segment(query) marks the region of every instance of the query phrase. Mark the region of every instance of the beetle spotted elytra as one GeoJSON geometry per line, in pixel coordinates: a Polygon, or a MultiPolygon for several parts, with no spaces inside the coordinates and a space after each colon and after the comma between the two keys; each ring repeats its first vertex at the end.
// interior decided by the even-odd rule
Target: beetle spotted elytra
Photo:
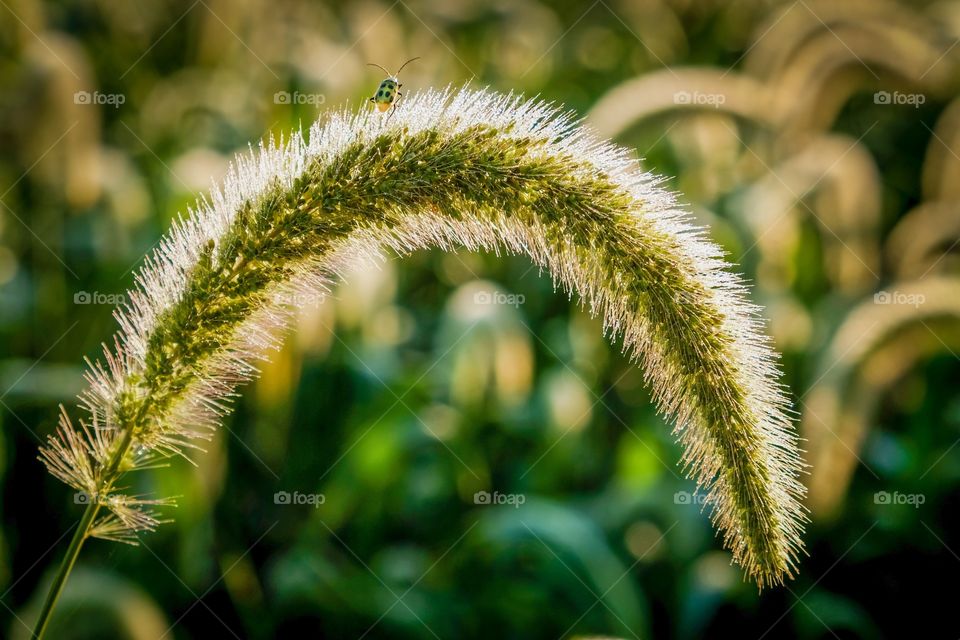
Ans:
{"type": "Polygon", "coordinates": [[[368,66],[374,66],[384,71],[388,77],[382,80],[375,94],[369,99],[381,113],[391,108],[395,110],[399,100],[402,96],[399,90],[403,85],[399,81],[398,75],[406,65],[420,58],[415,57],[405,62],[395,73],[391,73],[381,66],[374,63],[368,63],[368,66]]]}

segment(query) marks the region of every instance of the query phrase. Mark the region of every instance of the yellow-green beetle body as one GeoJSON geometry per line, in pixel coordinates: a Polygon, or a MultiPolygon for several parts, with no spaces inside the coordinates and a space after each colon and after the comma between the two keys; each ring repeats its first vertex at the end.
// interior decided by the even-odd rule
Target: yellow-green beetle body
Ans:
{"type": "Polygon", "coordinates": [[[403,86],[399,81],[398,74],[406,65],[415,60],[419,59],[419,57],[415,57],[404,63],[397,72],[392,74],[381,66],[373,63],[368,63],[368,66],[374,66],[382,70],[389,76],[381,81],[375,94],[369,99],[381,113],[392,108],[395,110],[398,102],[402,95],[399,90],[403,86]]]}
{"type": "Polygon", "coordinates": [[[390,77],[383,80],[380,84],[376,93],[370,99],[382,113],[391,107],[396,99],[400,95],[399,92],[400,83],[396,77],[390,77]]]}

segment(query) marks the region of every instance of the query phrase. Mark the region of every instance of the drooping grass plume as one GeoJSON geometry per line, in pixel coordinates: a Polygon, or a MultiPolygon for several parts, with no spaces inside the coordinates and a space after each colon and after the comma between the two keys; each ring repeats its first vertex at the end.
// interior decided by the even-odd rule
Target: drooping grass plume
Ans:
{"type": "Polygon", "coordinates": [[[374,258],[385,249],[403,254],[426,247],[482,249],[526,254],[604,320],[606,328],[642,366],[659,407],[673,419],[685,452],[682,462],[709,497],[713,519],[735,558],[761,587],[780,582],[795,571],[803,519],[798,448],[774,358],[738,278],[726,270],[718,249],[704,239],[653,176],[641,171],[625,150],[598,140],[551,106],[511,96],[464,90],[410,96],[388,121],[376,113],[333,113],[314,125],[306,138],[299,134],[239,159],[221,188],[175,225],[141,270],[127,303],[116,314],[121,329],[99,363],[91,364],[81,403],[88,416],[76,428],[64,413],[57,434],[41,452],[50,472],[79,491],[111,499],[90,501],[88,524],[75,548],[89,535],[123,539],[159,524],[150,504],[133,497],[116,499],[125,474],[154,466],[164,458],[196,450],[218,425],[238,384],[256,375],[256,362],[276,341],[291,312],[285,302],[303,290],[323,291],[354,262],[374,258]]]}
{"type": "MultiPolygon", "coordinates": [[[[870,431],[878,426],[878,407],[895,395],[894,390],[902,386],[908,373],[936,354],[956,352],[960,345],[960,278],[953,275],[931,275],[917,279],[896,281],[857,304],[844,318],[819,358],[815,385],[805,393],[800,428],[807,443],[806,459],[818,472],[810,478],[807,505],[821,522],[841,515],[850,484],[857,466],[862,463],[861,454],[870,431]]],[[[923,248],[925,240],[921,236],[916,243],[923,248]]]]}

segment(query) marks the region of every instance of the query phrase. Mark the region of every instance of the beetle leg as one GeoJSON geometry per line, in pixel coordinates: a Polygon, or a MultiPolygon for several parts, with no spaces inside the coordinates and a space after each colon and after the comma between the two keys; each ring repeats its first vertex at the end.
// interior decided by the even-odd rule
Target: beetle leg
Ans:
{"type": "Polygon", "coordinates": [[[385,121],[385,125],[389,121],[396,110],[401,99],[403,95],[401,92],[397,91],[396,96],[392,103],[392,107],[385,121]]]}

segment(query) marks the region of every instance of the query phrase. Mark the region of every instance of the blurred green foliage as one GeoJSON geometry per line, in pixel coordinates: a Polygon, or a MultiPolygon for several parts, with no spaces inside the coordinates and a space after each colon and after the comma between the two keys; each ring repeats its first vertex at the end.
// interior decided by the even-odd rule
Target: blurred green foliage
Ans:
{"type": "Polygon", "coordinates": [[[795,583],[759,594],[729,562],[680,467],[670,428],[652,411],[640,372],[604,340],[599,324],[521,258],[425,252],[355,273],[320,306],[309,308],[205,453],[138,479],[137,492],[181,496],[174,521],[137,548],[93,541],[84,550],[50,635],[57,638],[326,637],[566,637],[596,633],[621,637],[890,637],[958,634],[949,583],[960,562],[960,529],[949,515],[960,505],[960,362],[957,242],[960,238],[960,103],[957,99],[960,3],[700,2],[677,0],[574,2],[270,2],[266,0],[132,3],[0,1],[0,570],[2,635],[23,638],[81,507],[36,461],[36,447],[82,386],[82,364],[114,330],[108,302],[131,285],[140,258],[248,142],[289,130],[344,102],[360,105],[381,78],[365,62],[387,66],[421,55],[404,73],[406,91],[467,81],[563,103],[627,146],[681,190],[695,215],[756,285],[810,451],[811,520],[807,558],[795,583]],[[293,504],[318,494],[323,504],[293,504]]]}

